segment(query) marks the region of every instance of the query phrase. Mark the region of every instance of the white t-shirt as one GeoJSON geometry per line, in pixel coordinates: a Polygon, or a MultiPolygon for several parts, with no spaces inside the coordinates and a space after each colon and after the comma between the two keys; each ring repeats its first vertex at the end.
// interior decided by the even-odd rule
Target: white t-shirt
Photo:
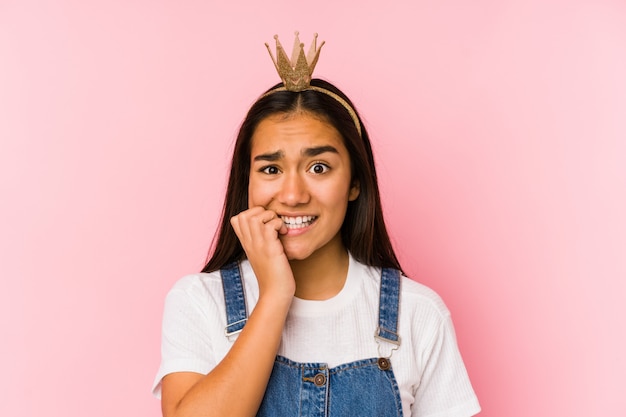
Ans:
{"type": "MultiPolygon", "coordinates": [[[[391,355],[392,368],[400,390],[404,416],[468,417],[480,412],[480,407],[472,388],[458,348],[449,311],[439,296],[427,287],[402,276],[398,330],[401,340],[399,348],[392,352],[393,345],[382,342],[378,343],[374,337],[378,321],[380,269],[361,264],[350,256],[348,275],[343,288],[336,296],[322,302],[294,298],[287,318],[278,354],[294,361],[326,363],[330,367],[363,359],[391,355]]],[[[223,359],[237,336],[225,337],[226,318],[223,292],[220,274],[216,271],[212,273],[199,273],[186,276],[177,282],[167,295],[162,328],[162,361],[154,382],[153,393],[160,398],[161,379],[169,373],[186,371],[206,374],[223,359]]],[[[258,300],[258,285],[250,264],[246,260],[240,264],[249,313],[258,300]]]]}

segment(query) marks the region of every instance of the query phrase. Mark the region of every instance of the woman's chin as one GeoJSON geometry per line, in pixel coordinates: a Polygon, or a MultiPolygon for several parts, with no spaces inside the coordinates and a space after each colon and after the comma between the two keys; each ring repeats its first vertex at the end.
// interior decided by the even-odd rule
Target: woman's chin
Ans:
{"type": "Polygon", "coordinates": [[[291,251],[285,250],[285,253],[289,261],[302,261],[308,259],[310,256],[312,254],[306,251],[291,251]]]}
{"type": "Polygon", "coordinates": [[[286,256],[289,261],[302,261],[308,259],[312,254],[314,252],[310,247],[301,245],[294,244],[290,244],[285,242],[283,242],[284,251],[286,256]]]}

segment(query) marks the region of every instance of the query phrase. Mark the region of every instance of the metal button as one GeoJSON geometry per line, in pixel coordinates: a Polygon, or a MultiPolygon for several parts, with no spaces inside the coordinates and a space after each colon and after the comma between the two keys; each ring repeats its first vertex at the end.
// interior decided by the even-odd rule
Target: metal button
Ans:
{"type": "Polygon", "coordinates": [[[383,357],[379,358],[377,362],[379,369],[383,370],[384,371],[389,370],[391,366],[390,361],[386,358],[381,358],[383,357]]]}
{"type": "Polygon", "coordinates": [[[326,382],[326,377],[323,373],[319,373],[315,375],[314,380],[313,380],[315,385],[319,387],[324,385],[326,382]]]}

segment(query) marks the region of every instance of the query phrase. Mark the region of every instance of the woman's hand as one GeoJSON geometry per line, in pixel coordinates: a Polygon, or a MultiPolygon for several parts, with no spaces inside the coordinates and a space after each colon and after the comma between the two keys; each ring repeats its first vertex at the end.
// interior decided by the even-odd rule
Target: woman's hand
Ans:
{"type": "Polygon", "coordinates": [[[173,372],[162,379],[162,408],[164,417],[247,416],[255,415],[262,401],[280,343],[285,320],[295,292],[295,283],[292,271],[278,234],[288,232],[282,220],[273,211],[260,207],[254,207],[231,218],[231,223],[248,257],[259,283],[259,299],[251,313],[245,326],[224,358],[206,375],[190,372],[173,372]]]}
{"type": "Polygon", "coordinates": [[[292,271],[278,235],[286,233],[287,229],[282,220],[274,211],[257,206],[242,212],[231,218],[231,224],[236,234],[239,239],[258,280],[259,285],[260,297],[268,294],[285,297],[292,298],[295,293],[295,283],[292,271]]]}

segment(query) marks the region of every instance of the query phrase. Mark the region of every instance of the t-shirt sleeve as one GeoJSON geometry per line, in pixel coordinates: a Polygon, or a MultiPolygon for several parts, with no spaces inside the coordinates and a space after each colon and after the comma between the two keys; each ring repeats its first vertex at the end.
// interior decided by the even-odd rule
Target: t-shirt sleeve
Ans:
{"type": "Polygon", "coordinates": [[[165,302],[162,326],[161,363],[153,384],[153,394],[159,399],[161,394],[161,381],[164,376],[176,372],[192,372],[207,374],[215,365],[213,351],[208,332],[209,326],[209,314],[203,306],[195,300],[193,292],[189,289],[184,287],[184,279],[168,292],[165,302]]]}
{"type": "Polygon", "coordinates": [[[470,417],[480,412],[480,406],[472,387],[458,347],[450,314],[446,311],[441,317],[439,325],[434,334],[426,360],[420,383],[417,389],[415,401],[412,408],[412,417],[470,417]]]}

